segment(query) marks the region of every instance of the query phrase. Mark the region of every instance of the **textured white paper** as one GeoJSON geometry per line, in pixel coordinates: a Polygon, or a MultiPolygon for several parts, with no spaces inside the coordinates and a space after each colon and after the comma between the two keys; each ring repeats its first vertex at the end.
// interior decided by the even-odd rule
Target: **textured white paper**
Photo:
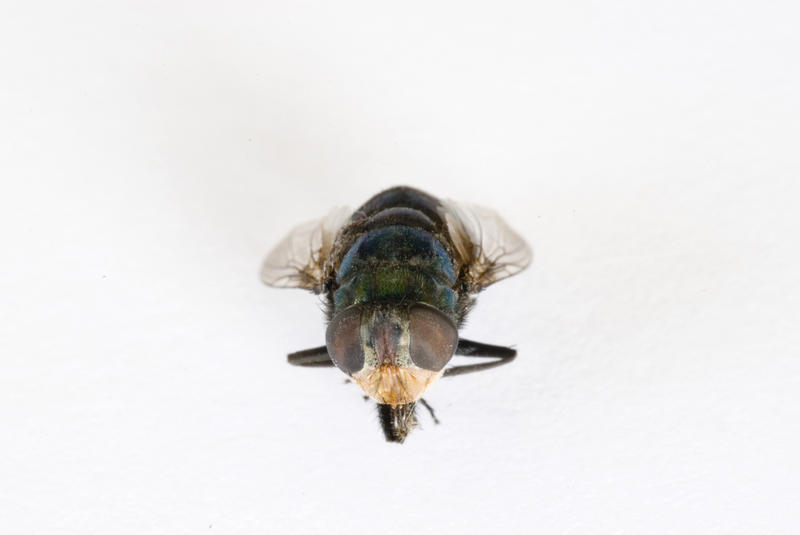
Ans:
{"type": "Polygon", "coordinates": [[[797,534],[800,475],[800,256],[798,10],[792,2],[498,2],[344,2],[30,2],[4,6],[0,24],[0,532],[4,534],[487,534],[797,534]],[[373,408],[337,370],[290,368],[285,354],[324,343],[323,315],[311,293],[266,288],[257,278],[263,256],[291,227],[342,205],[356,206],[381,189],[400,183],[497,210],[535,249],[532,268],[485,291],[462,334],[467,338],[519,348],[514,364],[480,374],[444,379],[426,395],[442,425],[420,413],[422,427],[401,446],[384,443],[373,408]]]}

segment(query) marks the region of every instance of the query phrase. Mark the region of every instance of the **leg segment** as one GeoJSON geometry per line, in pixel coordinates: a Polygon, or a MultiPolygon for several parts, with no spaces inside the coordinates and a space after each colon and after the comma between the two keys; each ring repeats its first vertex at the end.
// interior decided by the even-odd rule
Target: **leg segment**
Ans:
{"type": "Polygon", "coordinates": [[[443,376],[453,376],[482,371],[509,363],[516,357],[516,350],[510,347],[491,345],[464,339],[460,339],[455,354],[458,355],[472,357],[481,357],[498,359],[490,362],[468,365],[456,366],[446,369],[443,376]]]}
{"type": "Polygon", "coordinates": [[[292,353],[288,355],[288,362],[293,365],[307,367],[330,367],[334,366],[328,354],[326,345],[319,347],[292,353]]]}

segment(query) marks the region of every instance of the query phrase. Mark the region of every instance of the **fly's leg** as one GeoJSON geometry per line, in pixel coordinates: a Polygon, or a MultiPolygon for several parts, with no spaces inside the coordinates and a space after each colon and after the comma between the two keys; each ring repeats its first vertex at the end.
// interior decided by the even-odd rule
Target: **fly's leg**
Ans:
{"type": "Polygon", "coordinates": [[[426,409],[429,413],[435,424],[440,424],[440,422],[436,417],[434,409],[433,409],[423,397],[419,401],[426,409]]]}
{"type": "Polygon", "coordinates": [[[444,376],[453,376],[482,371],[503,365],[512,361],[516,356],[516,350],[510,347],[493,345],[476,342],[460,338],[455,353],[457,355],[472,357],[482,357],[496,359],[494,361],[476,364],[456,366],[448,368],[444,371],[444,376]]]}
{"type": "Polygon", "coordinates": [[[510,347],[493,345],[463,339],[459,339],[455,354],[465,356],[475,356],[491,358],[506,359],[512,360],[516,355],[516,350],[510,347]]]}
{"type": "Polygon", "coordinates": [[[330,358],[326,346],[322,346],[315,348],[309,349],[292,353],[288,355],[288,361],[291,365],[306,367],[331,367],[335,365],[330,358]]]}

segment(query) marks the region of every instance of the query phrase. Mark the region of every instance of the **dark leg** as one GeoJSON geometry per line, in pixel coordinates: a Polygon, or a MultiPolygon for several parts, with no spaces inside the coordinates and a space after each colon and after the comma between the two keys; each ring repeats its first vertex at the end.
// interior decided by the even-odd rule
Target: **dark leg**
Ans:
{"type": "Polygon", "coordinates": [[[326,346],[322,346],[320,347],[314,348],[292,353],[288,355],[288,362],[293,365],[307,367],[330,367],[334,365],[328,354],[326,346]]]}
{"type": "Polygon", "coordinates": [[[489,358],[512,359],[516,356],[516,350],[511,347],[491,345],[464,339],[459,339],[455,354],[465,356],[480,356],[489,358]]]}
{"type": "Polygon", "coordinates": [[[482,371],[506,364],[512,361],[516,356],[516,350],[510,347],[490,345],[463,339],[460,339],[455,354],[459,355],[473,357],[482,357],[498,359],[494,361],[470,365],[455,366],[444,370],[444,376],[453,376],[482,371]]]}
{"type": "Polygon", "coordinates": [[[420,398],[419,402],[426,408],[433,420],[436,425],[440,424],[440,422],[436,417],[434,410],[427,402],[424,398],[420,398]]]}

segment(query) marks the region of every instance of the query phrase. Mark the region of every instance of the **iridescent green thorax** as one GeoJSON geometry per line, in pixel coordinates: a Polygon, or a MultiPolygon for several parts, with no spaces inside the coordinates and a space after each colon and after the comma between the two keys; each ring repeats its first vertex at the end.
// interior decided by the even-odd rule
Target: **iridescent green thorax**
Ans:
{"type": "Polygon", "coordinates": [[[351,245],[342,259],[336,277],[337,288],[333,293],[333,303],[336,310],[355,304],[370,302],[421,302],[430,304],[450,315],[454,315],[458,296],[455,290],[456,278],[452,257],[442,243],[428,231],[413,226],[389,225],[364,232],[351,245]]]}

